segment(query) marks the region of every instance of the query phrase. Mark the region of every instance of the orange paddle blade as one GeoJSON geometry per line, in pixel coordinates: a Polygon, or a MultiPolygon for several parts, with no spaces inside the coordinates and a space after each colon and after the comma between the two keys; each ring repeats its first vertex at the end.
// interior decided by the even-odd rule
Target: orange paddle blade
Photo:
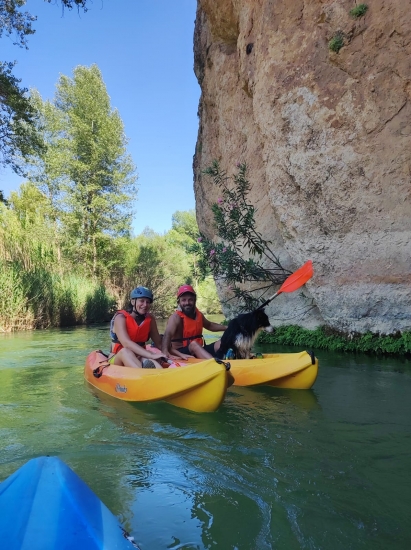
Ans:
{"type": "Polygon", "coordinates": [[[312,261],[308,260],[305,264],[287,278],[279,289],[276,294],[278,295],[284,292],[293,292],[305,284],[313,275],[313,268],[312,261]]]}
{"type": "Polygon", "coordinates": [[[313,270],[312,261],[308,260],[304,265],[295,272],[288,277],[277,292],[258,307],[257,309],[263,309],[267,305],[275,298],[279,295],[284,292],[293,292],[305,284],[313,275],[313,270]]]}

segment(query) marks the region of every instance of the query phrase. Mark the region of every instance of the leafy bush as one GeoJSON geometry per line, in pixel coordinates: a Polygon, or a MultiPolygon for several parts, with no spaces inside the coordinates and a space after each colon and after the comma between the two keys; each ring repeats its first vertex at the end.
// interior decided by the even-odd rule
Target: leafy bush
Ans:
{"type": "Polygon", "coordinates": [[[361,4],[360,4],[351,9],[349,13],[354,18],[359,18],[363,16],[367,11],[368,9],[368,5],[363,3],[361,4]]]}
{"type": "Polygon", "coordinates": [[[229,176],[220,167],[218,161],[213,161],[212,165],[203,172],[211,177],[215,186],[219,189],[220,196],[212,208],[217,238],[216,242],[209,239],[203,234],[199,235],[198,242],[190,249],[199,256],[199,268],[206,274],[210,273],[230,290],[232,295],[226,303],[233,301],[239,311],[249,311],[262,304],[273,285],[278,285],[284,282],[290,272],[283,267],[278,257],[271,248],[271,243],[263,238],[256,228],[255,216],[256,210],[247,197],[252,188],[247,175],[247,166],[244,162],[237,165],[237,171],[233,176],[229,176]]]}
{"type": "Polygon", "coordinates": [[[344,45],[344,41],[343,36],[341,32],[337,32],[329,42],[329,49],[334,52],[338,53],[343,46],[344,45]]]}
{"type": "Polygon", "coordinates": [[[85,306],[85,311],[87,322],[95,323],[108,322],[116,310],[116,304],[114,299],[107,294],[107,290],[103,286],[99,285],[87,296],[85,306]]]}
{"type": "Polygon", "coordinates": [[[199,283],[198,287],[197,296],[198,296],[197,303],[197,307],[205,314],[221,314],[222,312],[221,303],[217,294],[216,285],[214,280],[212,276],[209,276],[199,283]]]}

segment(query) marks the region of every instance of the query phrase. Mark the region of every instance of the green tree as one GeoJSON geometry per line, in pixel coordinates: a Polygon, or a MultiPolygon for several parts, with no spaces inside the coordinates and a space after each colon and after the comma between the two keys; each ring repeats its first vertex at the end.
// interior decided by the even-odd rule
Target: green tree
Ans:
{"type": "Polygon", "coordinates": [[[10,37],[13,36],[15,41],[14,44],[23,47],[27,48],[27,37],[35,32],[31,25],[37,18],[29,13],[18,11],[26,4],[26,0],[0,0],[0,39],[3,34],[10,37]]]}
{"type": "Polygon", "coordinates": [[[134,203],[137,190],[135,168],[126,150],[127,140],[119,113],[110,107],[110,99],[98,67],[94,65],[90,67],[79,66],[74,69],[73,78],[60,76],[54,102],[42,102],[40,96],[36,97],[38,108],[42,115],[42,129],[47,148],[31,174],[33,179],[49,198],[61,220],[62,229],[66,235],[65,244],[66,252],[72,260],[85,266],[88,272],[94,276],[101,276],[101,260],[112,237],[129,235],[134,203]]]}
{"type": "Polygon", "coordinates": [[[217,294],[216,285],[212,275],[209,275],[199,283],[197,291],[198,298],[197,301],[197,307],[205,314],[222,314],[222,309],[220,300],[217,294]]]}
{"type": "MultiPolygon", "coordinates": [[[[29,155],[38,154],[43,146],[42,142],[36,130],[36,113],[27,94],[27,89],[20,87],[20,80],[12,73],[15,63],[0,60],[0,166],[10,166],[12,170],[21,175],[25,175],[22,166],[23,162],[29,155]]],[[[27,0],[0,0],[0,38],[4,35],[13,39],[15,45],[28,49],[26,38],[35,32],[31,24],[38,19],[28,12],[21,11],[27,0]]],[[[72,9],[76,7],[87,12],[87,0],[59,0],[62,8],[72,9]]],[[[44,0],[50,3],[52,0],[44,0]]]]}
{"type": "Polygon", "coordinates": [[[17,174],[24,175],[24,171],[22,167],[22,158],[26,159],[31,155],[42,153],[43,143],[41,137],[38,133],[36,128],[37,120],[37,113],[29,99],[26,95],[27,90],[19,86],[20,81],[12,73],[14,63],[6,63],[0,62],[0,165],[4,166],[8,165],[17,174]]]}
{"type": "Polygon", "coordinates": [[[187,253],[181,246],[171,244],[166,235],[159,235],[151,231],[146,231],[129,242],[124,261],[125,274],[123,288],[122,303],[128,303],[128,295],[131,289],[138,285],[147,286],[152,290],[155,298],[153,305],[153,311],[160,317],[167,317],[176,306],[176,293],[178,286],[190,279],[190,269],[187,259],[187,253]]]}
{"type": "Polygon", "coordinates": [[[195,211],[193,209],[186,211],[176,211],[172,216],[172,230],[176,232],[179,235],[183,237],[183,243],[189,247],[194,243],[198,236],[198,227],[195,214],[195,211]]]}
{"type": "MultiPolygon", "coordinates": [[[[36,33],[31,24],[38,19],[28,12],[23,12],[19,10],[27,3],[27,0],[0,0],[0,39],[4,33],[8,37],[14,37],[14,44],[23,47],[27,48],[27,36],[36,33]]],[[[76,7],[79,11],[81,7],[86,12],[87,10],[87,0],[59,0],[63,10],[66,8],[70,10],[76,7]]],[[[49,4],[53,0],[45,0],[49,4]]]]}
{"type": "Polygon", "coordinates": [[[53,225],[50,219],[50,207],[47,199],[32,183],[23,183],[19,190],[11,193],[7,208],[5,207],[0,210],[0,259],[10,262],[17,262],[24,271],[38,268],[54,268],[58,256],[57,237],[53,229],[53,225]]]}
{"type": "Polygon", "coordinates": [[[198,300],[197,304],[201,311],[208,314],[215,313],[221,313],[221,304],[217,292],[216,285],[210,270],[204,261],[200,266],[197,254],[192,251],[198,249],[198,243],[199,231],[194,209],[186,211],[176,211],[172,217],[172,228],[166,235],[167,239],[176,246],[182,247],[186,254],[185,262],[189,269],[189,274],[185,281],[180,281],[192,284],[197,292],[198,300]]]}
{"type": "Polygon", "coordinates": [[[185,281],[191,283],[198,292],[199,284],[206,276],[210,274],[210,270],[206,271],[202,268],[200,269],[197,255],[193,252],[199,233],[199,231],[194,210],[187,211],[176,211],[172,217],[172,228],[167,234],[167,239],[174,245],[182,247],[186,251],[187,255],[186,261],[190,269],[190,281],[185,281]]]}

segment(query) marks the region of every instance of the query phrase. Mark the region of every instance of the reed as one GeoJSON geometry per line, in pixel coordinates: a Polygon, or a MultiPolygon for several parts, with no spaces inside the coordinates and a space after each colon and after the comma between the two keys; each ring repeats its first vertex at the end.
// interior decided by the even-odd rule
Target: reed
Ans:
{"type": "MultiPolygon", "coordinates": [[[[103,285],[89,278],[83,271],[81,266],[71,264],[67,259],[61,257],[60,242],[54,226],[50,222],[47,217],[38,215],[37,211],[19,207],[19,195],[15,194],[13,198],[14,209],[8,208],[0,202],[0,332],[7,332],[16,330],[44,328],[55,326],[67,326],[107,320],[114,307],[115,302],[103,285]]],[[[33,192],[29,185],[25,187],[24,192],[33,192]]]]}
{"type": "Polygon", "coordinates": [[[17,330],[47,328],[53,326],[69,326],[94,322],[103,322],[108,320],[115,306],[115,301],[107,292],[103,286],[81,275],[53,273],[45,269],[39,268],[26,272],[18,262],[8,262],[0,261],[0,332],[7,332],[17,330]]]}
{"type": "Polygon", "coordinates": [[[27,305],[24,289],[22,282],[21,273],[17,265],[12,263],[8,265],[0,261],[0,332],[8,332],[14,330],[19,330],[32,327],[34,320],[33,313],[27,305]]]}

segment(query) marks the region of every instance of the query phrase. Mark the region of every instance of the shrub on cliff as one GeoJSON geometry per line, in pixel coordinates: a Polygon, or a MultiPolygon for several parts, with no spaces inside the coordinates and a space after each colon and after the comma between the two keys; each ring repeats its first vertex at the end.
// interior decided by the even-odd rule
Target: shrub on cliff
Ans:
{"type": "Polygon", "coordinates": [[[226,302],[235,301],[240,311],[248,311],[263,303],[270,288],[283,282],[291,272],[282,266],[279,258],[272,249],[270,241],[265,240],[256,228],[255,215],[257,211],[249,201],[248,196],[251,187],[247,177],[247,166],[244,162],[237,165],[237,172],[229,177],[216,160],[203,172],[212,178],[214,184],[219,190],[220,196],[212,208],[216,233],[218,240],[214,241],[201,234],[192,249],[199,257],[199,265],[204,273],[211,272],[214,277],[227,287],[232,296],[226,302]]]}
{"type": "Polygon", "coordinates": [[[361,4],[360,4],[351,9],[350,12],[349,12],[352,17],[357,19],[358,18],[362,17],[366,13],[368,9],[368,5],[367,5],[363,3],[361,4]]]}

